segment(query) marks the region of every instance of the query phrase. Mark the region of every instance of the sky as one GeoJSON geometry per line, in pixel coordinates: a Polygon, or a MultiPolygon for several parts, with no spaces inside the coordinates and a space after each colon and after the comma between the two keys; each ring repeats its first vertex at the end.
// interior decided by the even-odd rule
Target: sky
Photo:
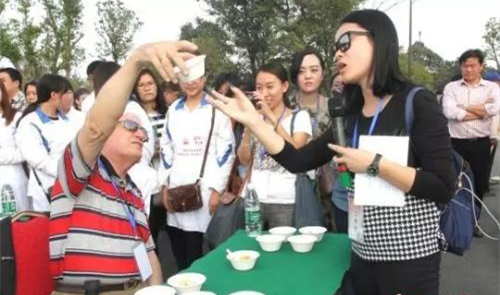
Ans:
{"type": "MultiPolygon", "coordinates": [[[[485,48],[482,38],[485,31],[485,24],[490,17],[500,17],[500,0],[413,0],[413,41],[420,40],[429,48],[447,60],[455,60],[464,51],[471,48],[485,48]]],[[[136,34],[134,40],[134,46],[149,42],[164,40],[174,40],[178,38],[181,26],[197,17],[208,18],[207,7],[204,1],[190,0],[122,0],[129,9],[134,10],[143,23],[143,25],[136,34]]],[[[409,38],[409,0],[366,0],[364,8],[375,8],[385,1],[381,8],[383,10],[397,1],[401,3],[385,11],[395,24],[398,32],[400,45],[407,49],[409,38]]],[[[86,49],[86,57],[79,69],[79,73],[84,73],[87,64],[98,57],[95,48],[98,37],[95,31],[95,24],[97,20],[96,0],[83,0],[84,8],[83,26],[84,36],[81,45],[86,49]]]]}

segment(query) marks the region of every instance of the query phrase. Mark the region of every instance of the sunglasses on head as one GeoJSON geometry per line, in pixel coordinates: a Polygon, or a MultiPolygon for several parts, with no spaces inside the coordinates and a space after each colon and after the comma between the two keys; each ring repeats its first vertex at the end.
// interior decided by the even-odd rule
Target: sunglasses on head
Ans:
{"type": "Polygon", "coordinates": [[[144,128],[138,123],[134,121],[127,119],[119,121],[126,130],[133,132],[135,132],[139,130],[142,132],[143,136],[142,142],[147,142],[149,139],[146,129],[144,128]]]}
{"type": "Polygon", "coordinates": [[[334,53],[336,53],[339,49],[341,52],[345,52],[350,48],[352,35],[371,36],[372,36],[372,33],[368,31],[347,31],[340,36],[336,42],[334,46],[334,53]]]}

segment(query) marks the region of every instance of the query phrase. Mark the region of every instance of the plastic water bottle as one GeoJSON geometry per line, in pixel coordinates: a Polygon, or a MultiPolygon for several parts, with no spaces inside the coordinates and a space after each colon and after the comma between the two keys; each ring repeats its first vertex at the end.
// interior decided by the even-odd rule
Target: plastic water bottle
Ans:
{"type": "Polygon", "coordinates": [[[12,215],[16,213],[16,203],[14,193],[12,187],[7,184],[2,186],[1,195],[1,204],[2,210],[1,215],[4,216],[12,215]]]}
{"type": "Polygon", "coordinates": [[[245,199],[245,228],[246,232],[249,237],[255,237],[261,235],[262,229],[262,221],[261,210],[259,202],[257,193],[250,182],[247,187],[247,191],[245,199]]]}

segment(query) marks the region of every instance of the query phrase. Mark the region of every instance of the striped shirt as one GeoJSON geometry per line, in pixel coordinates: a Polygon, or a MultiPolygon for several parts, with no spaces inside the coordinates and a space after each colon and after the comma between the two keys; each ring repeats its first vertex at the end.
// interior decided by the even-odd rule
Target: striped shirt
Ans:
{"type": "Polygon", "coordinates": [[[116,284],[141,279],[133,254],[133,250],[141,241],[145,243],[147,251],[152,251],[155,247],[148,228],[147,219],[140,192],[130,179],[126,183],[117,177],[111,166],[103,156],[99,157],[104,164],[91,169],[83,161],[75,138],[65,150],[59,164],[58,177],[53,188],[52,194],[49,231],[51,268],[51,272],[54,279],[69,284],[83,285],[85,280],[100,280],[101,284],[116,284]],[[126,207],[130,208],[137,223],[137,238],[127,217],[126,207]],[[111,179],[115,182],[116,186],[120,191],[120,195],[113,185],[111,179]]]}
{"type": "Polygon", "coordinates": [[[452,138],[457,138],[466,139],[490,137],[491,117],[498,114],[500,107],[500,88],[495,83],[481,79],[479,83],[473,86],[468,84],[463,80],[451,82],[447,84],[444,90],[443,101],[443,111],[449,122],[449,130],[452,138]],[[459,106],[479,105],[484,104],[488,116],[482,119],[466,121],[462,121],[468,112],[459,106]]]}

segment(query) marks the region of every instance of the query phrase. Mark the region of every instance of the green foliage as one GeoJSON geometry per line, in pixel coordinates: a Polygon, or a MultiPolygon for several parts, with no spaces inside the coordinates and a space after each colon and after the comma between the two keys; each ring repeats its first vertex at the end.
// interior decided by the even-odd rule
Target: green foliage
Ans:
{"type": "Polygon", "coordinates": [[[230,57],[234,54],[234,50],[232,44],[230,43],[228,34],[217,25],[217,24],[197,18],[194,23],[188,23],[181,27],[181,31],[180,38],[182,39],[191,41],[198,45],[201,54],[207,54],[206,64],[208,81],[211,82],[214,74],[231,71],[237,71],[236,65],[231,61],[230,57]]]}
{"type": "Polygon", "coordinates": [[[500,70],[500,19],[494,18],[490,18],[486,24],[485,28],[486,32],[483,38],[486,44],[485,52],[488,58],[496,63],[497,70],[500,70]]]}
{"type": "Polygon", "coordinates": [[[422,62],[412,59],[412,64],[411,73],[412,74],[408,75],[408,57],[407,53],[402,53],[404,54],[400,54],[400,67],[402,72],[413,82],[424,86],[431,90],[435,89],[434,88],[434,78],[432,74],[427,70],[425,65],[422,62]]]}
{"type": "Polygon", "coordinates": [[[41,35],[42,31],[40,26],[34,24],[32,18],[29,16],[31,8],[33,5],[33,1],[29,0],[19,0],[17,3],[17,9],[22,19],[15,19],[11,22],[14,34],[18,43],[18,48],[23,57],[21,65],[20,65],[23,70],[23,75],[26,82],[34,78],[39,77],[45,72],[45,68],[42,66],[40,56],[40,49],[38,43],[39,38],[41,35]]]}
{"type": "Polygon", "coordinates": [[[118,62],[124,59],[127,53],[131,48],[133,44],[133,38],[136,32],[142,25],[142,23],[136,15],[134,11],[127,9],[121,0],[105,0],[97,3],[98,15],[98,23],[96,23],[96,30],[101,40],[97,44],[97,48],[99,56],[104,59],[110,56],[113,61],[118,62]]]}
{"type": "Polygon", "coordinates": [[[234,45],[236,55],[238,59],[238,66],[241,73],[255,73],[258,67],[271,60],[277,60],[286,66],[290,63],[292,54],[308,46],[313,46],[323,55],[329,72],[333,66],[333,48],[335,33],[341,17],[359,5],[363,0],[275,0],[271,1],[253,0],[206,0],[211,15],[216,18],[216,23],[229,35],[229,42],[234,45]]]}
{"type": "Polygon", "coordinates": [[[71,76],[72,66],[78,64],[84,57],[84,51],[78,44],[83,36],[81,31],[83,6],[81,0],[41,0],[44,9],[46,14],[43,22],[41,28],[43,32],[42,39],[42,48],[40,54],[41,59],[45,62],[48,69],[51,73],[57,73],[61,70],[65,70],[67,78],[71,76]]]}

